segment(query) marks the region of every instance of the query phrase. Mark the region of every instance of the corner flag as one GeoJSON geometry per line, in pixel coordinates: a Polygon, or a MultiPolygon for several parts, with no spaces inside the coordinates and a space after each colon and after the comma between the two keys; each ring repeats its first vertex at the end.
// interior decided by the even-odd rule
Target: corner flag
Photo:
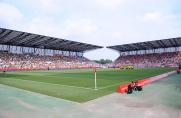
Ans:
{"type": "Polygon", "coordinates": [[[97,86],[96,73],[96,66],[94,69],[94,73],[95,79],[94,77],[95,81],[95,85],[94,89],[97,90],[97,86]]]}

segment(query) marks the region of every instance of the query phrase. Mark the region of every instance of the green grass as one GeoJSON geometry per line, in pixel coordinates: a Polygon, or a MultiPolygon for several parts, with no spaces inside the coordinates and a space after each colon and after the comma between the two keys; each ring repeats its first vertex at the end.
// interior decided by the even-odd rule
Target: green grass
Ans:
{"type": "Polygon", "coordinates": [[[44,94],[60,98],[78,102],[84,102],[106,95],[115,92],[118,86],[118,85],[132,81],[158,75],[162,73],[168,72],[173,70],[176,68],[153,68],[151,69],[141,69],[129,70],[107,69],[98,69],[97,72],[97,82],[98,90],[94,90],[94,77],[93,70],[91,69],[73,70],[51,71],[30,71],[8,72],[5,74],[1,73],[0,76],[0,84],[4,84],[15,87],[27,90],[44,94]]]}

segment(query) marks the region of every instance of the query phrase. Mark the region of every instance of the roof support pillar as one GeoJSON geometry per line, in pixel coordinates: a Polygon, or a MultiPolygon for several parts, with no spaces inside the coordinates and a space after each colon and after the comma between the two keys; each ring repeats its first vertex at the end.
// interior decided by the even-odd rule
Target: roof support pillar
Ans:
{"type": "Polygon", "coordinates": [[[175,52],[179,51],[178,50],[178,47],[175,47],[175,52]]]}
{"type": "Polygon", "coordinates": [[[8,45],[8,52],[10,52],[10,45],[8,45]]]}
{"type": "Polygon", "coordinates": [[[29,53],[29,47],[27,47],[27,53],[29,53]]]}
{"type": "Polygon", "coordinates": [[[43,51],[44,55],[46,55],[46,50],[44,48],[43,51]]]}
{"type": "Polygon", "coordinates": [[[36,52],[35,48],[34,47],[33,50],[35,54],[36,52]]]}
{"type": "Polygon", "coordinates": [[[23,53],[23,50],[21,46],[20,48],[20,52],[23,53]]]}
{"type": "Polygon", "coordinates": [[[164,54],[166,52],[166,48],[164,48],[164,54]]]}

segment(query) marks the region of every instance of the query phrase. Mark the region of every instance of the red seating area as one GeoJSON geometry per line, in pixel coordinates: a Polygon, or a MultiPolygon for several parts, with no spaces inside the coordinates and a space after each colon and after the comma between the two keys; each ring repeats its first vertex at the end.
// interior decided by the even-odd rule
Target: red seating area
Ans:
{"type": "Polygon", "coordinates": [[[39,70],[56,69],[65,69],[82,68],[88,68],[99,67],[99,65],[93,62],[92,62],[84,57],[74,57],[59,55],[47,56],[49,55],[43,55],[25,54],[17,54],[0,52],[0,70],[11,70],[9,71],[18,70],[39,70]]]}
{"type": "Polygon", "coordinates": [[[181,63],[181,53],[179,52],[166,52],[162,53],[157,53],[147,54],[133,55],[129,55],[121,56],[117,59],[113,65],[115,67],[119,67],[127,65],[132,65],[138,68],[155,67],[175,67],[177,66],[180,61],[181,63]]]}

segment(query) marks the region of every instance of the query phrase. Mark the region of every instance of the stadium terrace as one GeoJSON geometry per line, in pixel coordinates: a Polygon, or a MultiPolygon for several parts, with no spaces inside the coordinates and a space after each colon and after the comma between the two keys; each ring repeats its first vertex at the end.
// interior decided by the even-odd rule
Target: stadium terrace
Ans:
{"type": "Polygon", "coordinates": [[[160,67],[177,67],[181,62],[181,39],[179,36],[178,38],[174,38],[151,41],[143,42],[136,43],[111,46],[106,47],[117,51],[121,54],[120,55],[115,61],[114,64],[110,65],[110,67],[119,67],[129,65],[133,66],[137,68],[141,68],[160,67]]]}
{"type": "Polygon", "coordinates": [[[83,43],[52,37],[35,34],[24,32],[12,30],[8,29],[0,28],[0,49],[1,53],[0,68],[2,70],[39,70],[56,69],[77,68],[83,68],[94,67],[98,67],[99,65],[94,63],[83,57],[84,52],[100,48],[102,48],[103,47],[99,46],[83,43]]]}

